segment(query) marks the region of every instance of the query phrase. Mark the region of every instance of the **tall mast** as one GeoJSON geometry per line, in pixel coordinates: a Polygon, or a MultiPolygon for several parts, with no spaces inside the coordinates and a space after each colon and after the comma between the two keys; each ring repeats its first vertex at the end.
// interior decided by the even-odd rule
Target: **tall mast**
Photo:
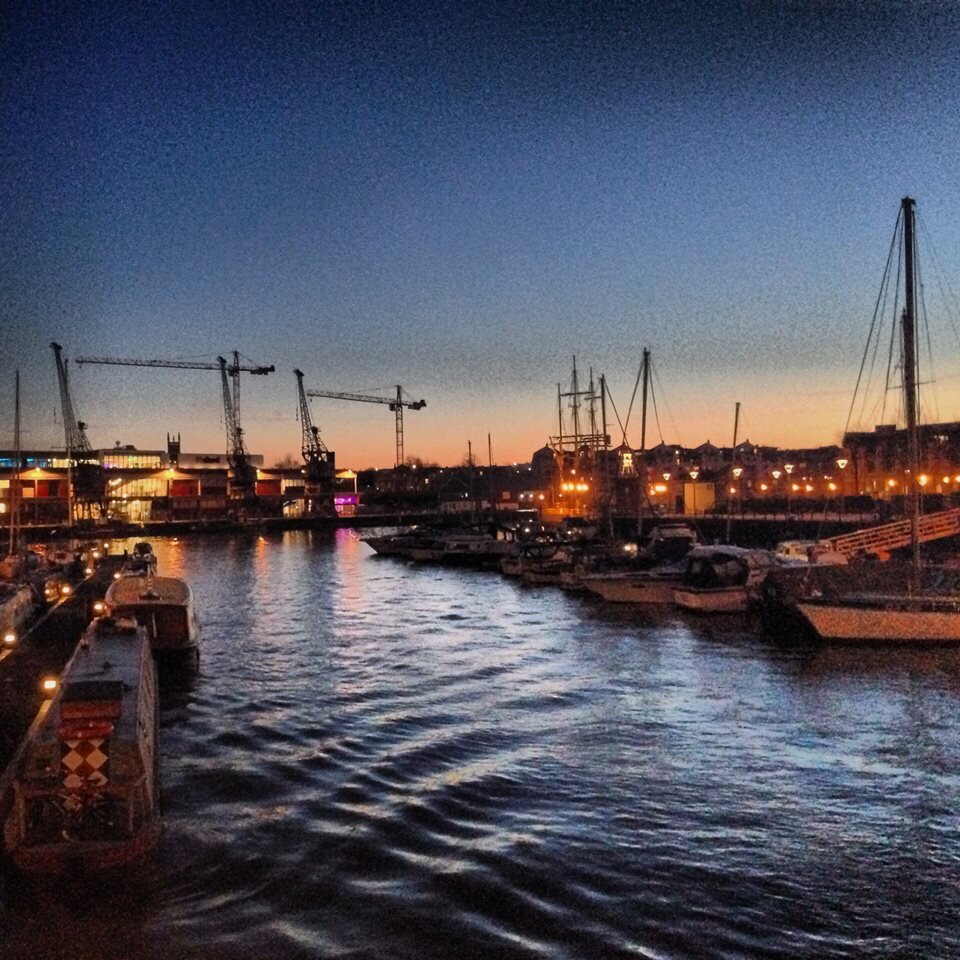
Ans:
{"type": "Polygon", "coordinates": [[[648,395],[649,364],[650,356],[649,348],[644,348],[643,353],[642,365],[643,375],[642,379],[641,436],[641,444],[640,449],[642,457],[645,452],[646,446],[647,399],[648,395]]]}
{"type": "Polygon", "coordinates": [[[902,318],[903,366],[903,384],[908,446],[909,482],[908,504],[911,529],[912,558],[915,576],[919,571],[920,558],[919,537],[919,500],[917,490],[919,458],[917,376],[915,340],[916,308],[915,265],[915,233],[914,228],[915,200],[905,196],[902,200],[905,279],[905,306],[902,318]]]}
{"type": "Polygon", "coordinates": [[[642,537],[643,527],[643,505],[647,495],[647,473],[645,460],[647,408],[650,356],[650,349],[644,347],[642,357],[642,388],[640,461],[637,472],[638,480],[638,497],[637,534],[638,540],[642,537]]]}
{"type": "Polygon", "coordinates": [[[9,553],[13,557],[19,549],[20,475],[21,461],[20,406],[20,380],[19,369],[15,374],[15,408],[14,431],[15,462],[10,491],[10,530],[9,553]]]}
{"type": "MultiPolygon", "coordinates": [[[[741,404],[738,400],[735,405],[735,416],[732,447],[731,450],[731,464],[732,470],[735,466],[740,408],[741,404]]],[[[731,533],[731,505],[728,499],[727,504],[727,519],[725,540],[729,544],[731,533]]]]}
{"type": "Polygon", "coordinates": [[[609,447],[606,405],[606,382],[605,375],[601,374],[599,378],[602,436],[601,442],[602,446],[603,466],[602,474],[603,482],[603,506],[606,516],[609,538],[613,541],[613,527],[612,504],[613,491],[610,476],[609,447]]]}

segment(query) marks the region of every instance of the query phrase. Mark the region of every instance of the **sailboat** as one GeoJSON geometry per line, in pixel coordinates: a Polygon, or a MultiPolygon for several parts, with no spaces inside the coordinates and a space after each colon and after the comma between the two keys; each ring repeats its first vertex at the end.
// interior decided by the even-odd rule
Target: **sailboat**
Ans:
{"type": "MultiPolygon", "coordinates": [[[[650,370],[650,349],[645,348],[634,394],[642,381],[641,438],[638,466],[634,464],[633,451],[629,451],[628,471],[621,475],[637,477],[637,558],[629,565],[617,564],[614,568],[581,575],[579,585],[608,602],[647,605],[668,605],[674,603],[674,590],[682,581],[686,567],[685,558],[698,542],[696,533],[685,524],[660,522],[653,525],[644,538],[644,504],[648,499],[646,466],[645,462],[647,414],[650,370]]],[[[621,451],[627,448],[626,429],[624,425],[621,451]]]]}
{"type": "Polygon", "coordinates": [[[904,590],[893,592],[851,592],[832,598],[823,597],[798,601],[796,609],[821,640],[831,642],[874,642],[887,644],[936,643],[960,643],[960,595],[923,592],[920,588],[920,517],[917,485],[920,474],[916,332],[917,300],[915,246],[915,200],[907,196],[901,200],[905,305],[901,319],[902,383],[908,442],[909,485],[908,500],[911,540],[911,571],[904,590]]]}

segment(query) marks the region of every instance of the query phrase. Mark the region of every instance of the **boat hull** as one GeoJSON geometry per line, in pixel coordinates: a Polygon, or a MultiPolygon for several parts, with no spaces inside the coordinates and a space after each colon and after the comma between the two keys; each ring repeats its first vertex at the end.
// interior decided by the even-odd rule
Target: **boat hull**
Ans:
{"type": "Polygon", "coordinates": [[[9,632],[17,635],[32,616],[34,612],[33,595],[29,587],[22,585],[5,585],[0,585],[0,636],[9,632]]]}
{"type": "Polygon", "coordinates": [[[98,843],[80,842],[74,845],[67,843],[53,843],[28,847],[16,846],[9,851],[10,858],[16,867],[25,872],[53,875],[78,874],[115,869],[135,863],[145,858],[159,840],[162,832],[162,826],[159,821],[150,825],[129,841],[103,842],[98,843]]]}
{"type": "Polygon", "coordinates": [[[593,577],[580,580],[582,585],[608,602],[634,604],[668,605],[674,603],[674,592],[678,584],[678,579],[656,578],[615,578],[593,577]]]}
{"type": "Polygon", "coordinates": [[[796,609],[821,640],[848,643],[919,644],[960,644],[960,609],[926,609],[920,604],[881,602],[874,604],[822,601],[799,602],[796,609]]]}
{"type": "Polygon", "coordinates": [[[738,613],[745,612],[750,604],[747,588],[739,585],[713,588],[675,587],[672,592],[673,602],[681,608],[701,613],[738,613]]]}

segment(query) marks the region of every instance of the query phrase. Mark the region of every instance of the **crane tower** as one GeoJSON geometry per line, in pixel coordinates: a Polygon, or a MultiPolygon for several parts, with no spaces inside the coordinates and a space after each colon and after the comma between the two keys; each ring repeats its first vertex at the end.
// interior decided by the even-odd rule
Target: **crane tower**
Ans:
{"type": "Polygon", "coordinates": [[[241,365],[239,353],[234,350],[232,363],[219,355],[216,363],[201,361],[153,360],[100,357],[87,357],[77,358],[78,365],[87,363],[162,368],[204,370],[219,370],[221,375],[223,403],[227,445],[227,459],[233,473],[231,495],[248,503],[256,497],[256,472],[250,463],[243,439],[243,431],[240,425],[240,395],[239,372],[248,372],[254,375],[265,375],[274,371],[274,366],[252,365],[241,365]]]}
{"type": "Polygon", "coordinates": [[[305,495],[307,513],[315,514],[328,514],[332,512],[331,499],[335,474],[335,454],[327,448],[320,437],[319,428],[313,424],[307,397],[303,385],[303,372],[296,368],[294,372],[297,379],[300,415],[302,430],[302,453],[306,470],[305,495]]]}
{"type": "Polygon", "coordinates": [[[86,435],[86,424],[76,419],[69,390],[68,373],[68,364],[62,355],[62,346],[52,341],[51,346],[55,357],[65,435],[66,455],[71,476],[68,481],[70,504],[70,522],[73,522],[73,500],[74,496],[82,516],[91,517],[94,503],[102,507],[105,477],[102,467],[93,451],[86,435]]]}

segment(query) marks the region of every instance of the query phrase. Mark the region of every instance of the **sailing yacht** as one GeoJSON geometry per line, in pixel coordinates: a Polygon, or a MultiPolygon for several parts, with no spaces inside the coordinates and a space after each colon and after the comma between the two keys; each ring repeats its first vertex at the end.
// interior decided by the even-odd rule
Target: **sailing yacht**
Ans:
{"type": "Polygon", "coordinates": [[[912,557],[911,571],[903,590],[880,592],[850,592],[837,597],[804,599],[796,604],[797,611],[822,641],[847,643],[872,642],[888,644],[933,643],[960,643],[960,596],[954,593],[925,593],[920,591],[920,520],[917,484],[920,474],[916,332],[917,294],[915,248],[915,200],[906,196],[901,202],[905,305],[901,316],[902,385],[908,439],[909,487],[908,494],[912,557]]]}

